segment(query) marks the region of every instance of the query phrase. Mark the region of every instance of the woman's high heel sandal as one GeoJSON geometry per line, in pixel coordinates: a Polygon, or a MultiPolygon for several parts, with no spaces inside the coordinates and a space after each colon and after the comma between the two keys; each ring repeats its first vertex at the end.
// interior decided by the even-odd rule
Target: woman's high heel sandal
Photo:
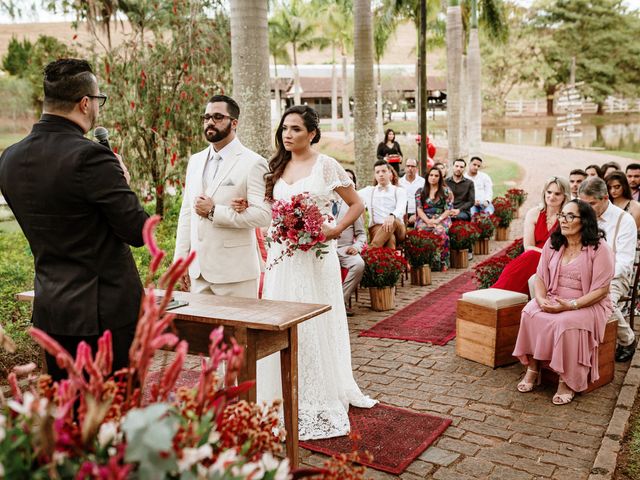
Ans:
{"type": "Polygon", "coordinates": [[[536,371],[528,367],[526,372],[532,372],[537,375],[534,380],[535,381],[530,383],[523,380],[517,385],[517,390],[522,393],[531,392],[534,388],[535,385],[540,385],[541,381],[541,376],[538,371],[536,371]]]}
{"type": "MultiPolygon", "coordinates": [[[[575,396],[575,392],[574,391],[570,391],[570,393],[561,394],[557,393],[553,396],[552,403],[555,405],[565,405],[571,403],[575,396]]],[[[561,379],[560,378],[559,383],[567,384],[561,379]]]]}

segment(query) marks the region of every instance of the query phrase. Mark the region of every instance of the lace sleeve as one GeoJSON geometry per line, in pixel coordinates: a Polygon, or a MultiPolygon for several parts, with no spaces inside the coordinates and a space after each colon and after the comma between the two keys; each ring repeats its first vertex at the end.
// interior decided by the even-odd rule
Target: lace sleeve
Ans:
{"type": "Polygon", "coordinates": [[[323,175],[324,181],[329,190],[334,190],[339,187],[345,187],[354,186],[354,185],[349,176],[342,166],[334,159],[325,155],[323,158],[323,175]]]}

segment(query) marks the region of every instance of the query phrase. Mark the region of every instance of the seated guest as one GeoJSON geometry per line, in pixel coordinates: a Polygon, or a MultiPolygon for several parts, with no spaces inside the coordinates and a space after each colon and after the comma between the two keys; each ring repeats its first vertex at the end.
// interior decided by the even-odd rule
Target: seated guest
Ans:
{"type": "Polygon", "coordinates": [[[588,176],[592,176],[600,178],[603,178],[603,174],[599,166],[594,164],[586,167],[585,170],[588,176]]]}
{"type": "Polygon", "coordinates": [[[604,239],[604,232],[599,229],[595,212],[587,203],[580,200],[570,200],[559,215],[560,228],[553,232],[548,242],[544,245],[537,271],[535,286],[535,297],[523,308],[520,326],[513,355],[517,357],[527,368],[524,378],[516,387],[522,393],[530,392],[540,377],[541,362],[549,363],[549,367],[559,375],[558,389],[551,402],[556,405],[565,405],[573,400],[575,393],[587,389],[588,380],[594,381],[599,378],[598,363],[598,346],[604,339],[605,328],[612,311],[611,301],[608,295],[610,282],[614,274],[613,252],[604,239]]]}
{"type": "Polygon", "coordinates": [[[543,247],[550,235],[558,226],[557,216],[562,209],[565,203],[569,201],[569,186],[566,180],[560,177],[552,177],[545,183],[542,193],[542,204],[530,209],[525,216],[523,228],[523,237],[524,253],[507,264],[497,281],[492,287],[513,291],[529,295],[528,279],[535,274],[543,247]]]}
{"type": "Polygon", "coordinates": [[[475,201],[473,206],[470,211],[472,216],[477,213],[482,212],[491,214],[494,213],[494,208],[492,204],[493,194],[493,186],[492,181],[488,174],[479,171],[482,165],[482,158],[475,156],[471,158],[466,176],[474,182],[475,201]]]}
{"type": "Polygon", "coordinates": [[[612,203],[633,216],[636,226],[640,230],[640,203],[632,199],[631,189],[630,188],[626,177],[624,173],[618,170],[616,171],[612,171],[605,179],[607,186],[609,197],[612,203]]]}
{"type": "Polygon", "coordinates": [[[640,201],[640,164],[636,163],[632,163],[627,166],[625,172],[632,194],[632,198],[637,201],[640,201]]]}
{"type": "Polygon", "coordinates": [[[449,201],[449,190],[445,183],[441,172],[437,167],[432,167],[428,172],[425,187],[416,193],[415,198],[417,215],[416,226],[417,229],[431,231],[443,238],[444,244],[439,256],[440,262],[436,265],[432,265],[435,271],[446,270],[449,265],[449,240],[448,233],[451,222],[452,205],[449,201]]]}
{"type": "Polygon", "coordinates": [[[377,146],[377,156],[378,160],[386,160],[398,173],[403,155],[399,144],[395,139],[395,132],[391,129],[387,129],[385,132],[385,139],[377,146]]]}
{"type": "MultiPolygon", "coordinates": [[[[348,307],[348,301],[360,282],[364,272],[365,264],[360,254],[366,242],[366,235],[363,218],[362,214],[351,226],[345,229],[337,240],[337,252],[341,268],[347,269],[347,274],[342,284],[342,286],[347,316],[353,316],[353,310],[348,307]]],[[[332,211],[337,223],[339,223],[350,207],[340,198],[334,203],[332,211]]],[[[349,169],[345,170],[356,186],[356,176],[354,172],[349,169]]]]}
{"type": "Polygon", "coordinates": [[[386,247],[395,249],[397,242],[404,240],[406,230],[403,220],[407,207],[406,189],[392,184],[393,174],[393,168],[383,160],[377,160],[374,166],[375,185],[366,187],[358,191],[369,213],[369,229],[370,243],[371,247],[386,247]]]}
{"type": "Polygon", "coordinates": [[[570,172],[569,178],[569,182],[571,195],[572,200],[578,198],[578,192],[580,184],[588,177],[587,173],[581,169],[575,169],[570,172]]]}
{"type": "Polygon", "coordinates": [[[454,220],[464,220],[469,221],[471,217],[470,209],[475,205],[475,191],[473,181],[464,176],[464,171],[466,167],[466,161],[463,159],[456,159],[453,165],[453,173],[451,177],[447,178],[446,183],[452,192],[454,197],[452,214],[454,220]]]}
{"type": "Polygon", "coordinates": [[[579,191],[580,199],[590,204],[595,211],[598,218],[598,226],[606,233],[606,241],[615,253],[615,274],[610,286],[610,297],[613,304],[613,314],[618,321],[617,333],[618,345],[616,351],[616,361],[622,362],[630,360],[635,352],[636,342],[634,333],[618,305],[620,298],[628,293],[632,280],[637,238],[637,230],[635,222],[629,214],[610,202],[605,181],[596,177],[584,180],[579,191]]]}
{"type": "Polygon", "coordinates": [[[407,191],[408,207],[407,209],[408,219],[407,225],[414,226],[416,219],[416,192],[424,187],[425,183],[425,179],[422,176],[418,175],[417,161],[412,158],[406,159],[405,171],[405,175],[399,179],[399,184],[407,191]]]}
{"type": "Polygon", "coordinates": [[[603,175],[603,179],[606,178],[609,174],[614,172],[615,171],[619,171],[621,170],[620,165],[616,162],[608,162],[603,164],[600,168],[603,175]]]}

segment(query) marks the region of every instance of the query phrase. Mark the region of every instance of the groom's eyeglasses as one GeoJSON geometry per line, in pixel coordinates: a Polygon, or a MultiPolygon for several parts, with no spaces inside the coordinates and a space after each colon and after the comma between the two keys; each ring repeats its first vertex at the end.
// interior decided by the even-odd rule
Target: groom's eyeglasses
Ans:
{"type": "Polygon", "coordinates": [[[235,119],[234,117],[227,115],[226,115],[219,113],[216,113],[212,114],[207,114],[201,115],[201,119],[206,123],[212,120],[216,123],[221,121],[226,118],[233,119],[231,120],[235,119]]]}

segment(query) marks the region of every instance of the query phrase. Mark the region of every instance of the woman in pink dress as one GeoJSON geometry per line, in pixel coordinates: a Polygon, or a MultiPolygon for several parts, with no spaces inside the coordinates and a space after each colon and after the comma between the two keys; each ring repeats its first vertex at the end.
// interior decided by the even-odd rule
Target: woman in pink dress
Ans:
{"type": "Polygon", "coordinates": [[[551,177],[546,181],[542,193],[542,205],[534,207],[527,212],[524,221],[524,233],[523,237],[524,253],[516,258],[508,264],[492,288],[496,288],[513,291],[529,295],[528,281],[530,277],[535,274],[542,248],[552,232],[557,228],[558,224],[556,216],[561,210],[563,206],[570,198],[570,187],[566,179],[559,177],[551,177]]]}
{"type": "Polygon", "coordinates": [[[614,254],[604,239],[604,233],[598,229],[596,215],[590,205],[580,200],[571,200],[558,215],[561,229],[554,231],[543,248],[536,275],[535,296],[523,309],[519,331],[513,355],[528,367],[523,380],[516,386],[521,393],[531,392],[540,376],[541,362],[547,365],[559,375],[560,380],[557,391],[553,398],[553,404],[562,405],[572,402],[575,392],[586,390],[589,380],[594,381],[599,378],[598,365],[598,346],[603,340],[606,323],[612,312],[612,307],[609,295],[609,284],[614,274],[614,254]]]}

